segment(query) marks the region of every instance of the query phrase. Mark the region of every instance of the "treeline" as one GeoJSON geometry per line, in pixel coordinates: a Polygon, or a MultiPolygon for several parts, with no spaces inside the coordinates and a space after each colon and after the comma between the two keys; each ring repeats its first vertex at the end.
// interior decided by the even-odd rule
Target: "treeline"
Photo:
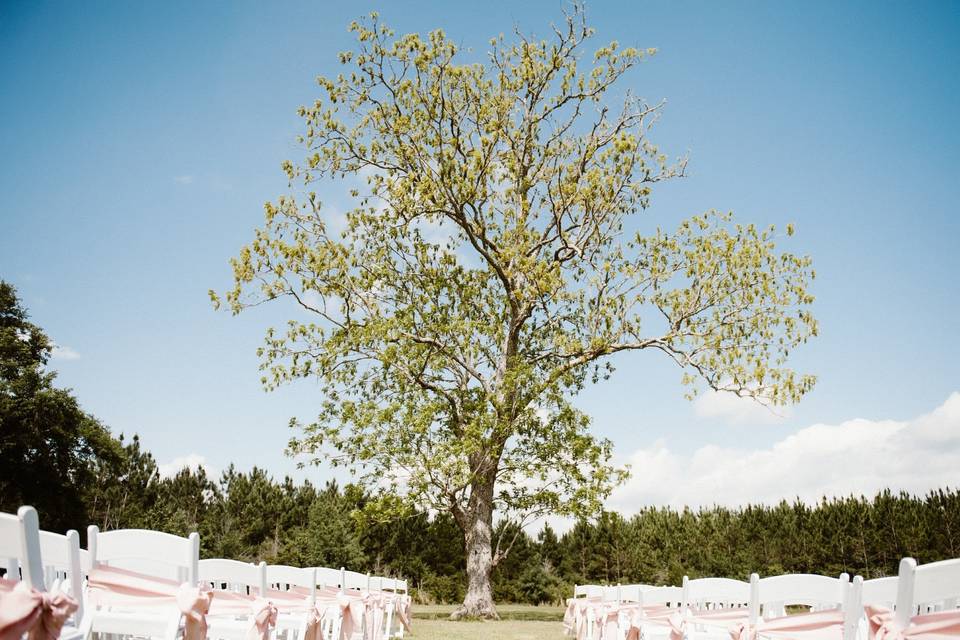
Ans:
{"type": "MultiPolygon", "coordinates": [[[[563,601],[576,583],[629,583],[678,584],[683,577],[722,576],[745,579],[753,570],[767,576],[791,571],[835,575],[844,572],[871,577],[895,574],[900,557],[910,555],[924,562],[960,556],[960,491],[943,489],[920,496],[886,491],[870,499],[861,496],[827,500],[812,506],[799,502],[731,509],[716,507],[696,511],[649,507],[628,518],[606,512],[593,522],[582,521],[560,536],[548,526],[534,536],[521,531],[509,556],[495,569],[493,579],[496,599],[503,602],[547,603],[563,601]]],[[[456,602],[462,599],[466,583],[460,532],[448,517],[423,514],[388,524],[364,524],[354,517],[365,497],[356,487],[275,481],[262,468],[244,472],[230,468],[214,481],[201,469],[184,469],[171,478],[160,478],[154,458],[134,439],[121,445],[122,456],[98,463],[84,497],[86,519],[71,526],[94,523],[103,528],[143,527],[184,535],[197,530],[201,535],[201,556],[312,566],[346,566],[356,570],[409,578],[419,600],[426,602],[456,602]]],[[[516,531],[503,523],[497,533],[511,538],[516,531]]],[[[41,519],[51,520],[41,507],[41,519]]]]}
{"type": "MultiPolygon", "coordinates": [[[[30,323],[12,287],[0,280],[0,511],[12,512],[25,503],[37,507],[43,528],[61,532],[93,523],[103,528],[149,528],[184,535],[195,530],[201,534],[202,555],[308,566],[330,566],[407,577],[420,601],[459,602],[466,586],[462,535],[448,516],[421,514],[389,524],[368,524],[354,517],[366,499],[357,487],[276,481],[262,468],[243,472],[231,467],[218,478],[209,478],[202,469],[187,469],[163,479],[151,454],[143,450],[138,439],[115,438],[96,418],[84,412],[71,392],[54,386],[55,374],[46,369],[52,345],[40,328],[30,323]]],[[[517,538],[509,556],[493,571],[494,595],[499,602],[562,602],[576,583],[631,583],[678,584],[683,575],[745,578],[751,573],[807,572],[834,575],[844,571],[869,577],[894,574],[900,557],[912,555],[923,563],[960,555],[960,492],[945,488],[922,496],[884,492],[872,498],[856,497],[828,500],[812,506],[800,502],[732,509],[717,507],[695,511],[648,507],[630,518],[606,512],[593,522],[582,521],[560,536],[547,526],[534,536],[501,522],[496,535],[517,538]]]]}

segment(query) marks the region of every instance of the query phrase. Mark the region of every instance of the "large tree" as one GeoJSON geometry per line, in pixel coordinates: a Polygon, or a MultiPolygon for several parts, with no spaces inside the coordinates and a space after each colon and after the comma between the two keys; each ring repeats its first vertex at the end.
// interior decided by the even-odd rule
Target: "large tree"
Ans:
{"type": "Polygon", "coordinates": [[[100,461],[114,460],[122,454],[118,443],[95,418],[84,412],[70,390],[54,387],[56,374],[46,368],[54,346],[42,329],[30,321],[13,285],[0,280],[0,511],[15,512],[21,505],[30,504],[38,510],[44,529],[63,532],[69,528],[84,529],[88,517],[86,497],[89,486],[94,484],[96,464],[100,461]]]}
{"type": "Polygon", "coordinates": [[[652,52],[610,44],[584,56],[591,33],[578,6],[547,39],[495,37],[485,59],[462,50],[441,31],[397,36],[374,15],[351,25],[357,49],[339,54],[345,73],[318,79],[323,96],[299,111],[305,121],[305,161],[284,163],[292,191],[266,206],[266,224],[232,262],[235,284],[223,297],[234,313],[273,299],[289,298],[313,316],[296,315],[283,330],[269,329],[261,353],[266,387],[317,376],[324,396],[316,422],[300,425],[289,451],[349,466],[373,496],[367,511],[385,518],[417,507],[451,512],[464,537],[469,588],[459,615],[496,617],[489,576],[509,550],[511,539],[494,539],[493,513],[518,521],[547,513],[594,514],[625,472],[611,463],[611,442],[590,435],[589,420],[571,401],[585,385],[608,377],[614,353],[645,350],[661,352],[683,369],[682,381],[757,399],[772,405],[795,402],[815,384],[786,366],[787,353],[816,333],[808,285],[813,276],[810,259],[777,251],[775,229],[733,224],[729,215],[710,212],[692,217],[670,231],[654,227],[644,215],[655,183],[684,175],[685,160],[670,162],[646,136],[661,108],[620,90],[621,79],[652,52]],[[354,202],[339,217],[322,208],[316,192],[339,186],[354,202]]]}

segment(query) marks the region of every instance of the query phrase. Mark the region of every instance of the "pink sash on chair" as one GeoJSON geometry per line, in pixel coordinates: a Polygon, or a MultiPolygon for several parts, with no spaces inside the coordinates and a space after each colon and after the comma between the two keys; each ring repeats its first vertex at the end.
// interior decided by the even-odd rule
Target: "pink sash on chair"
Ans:
{"type": "Polygon", "coordinates": [[[229,616],[249,618],[250,624],[246,637],[247,640],[269,640],[271,629],[277,624],[278,609],[271,600],[264,599],[259,596],[230,591],[222,591],[216,590],[216,596],[208,610],[207,617],[229,616]]]}
{"type": "Polygon", "coordinates": [[[247,640],[270,640],[270,633],[272,628],[276,626],[278,618],[278,608],[269,601],[258,598],[255,598],[252,604],[253,615],[252,624],[247,636],[247,640]]]}
{"type": "Polygon", "coordinates": [[[312,609],[309,604],[309,590],[301,587],[295,587],[287,591],[270,590],[267,594],[280,613],[303,613],[308,616],[305,640],[321,639],[320,630],[323,622],[331,610],[337,611],[341,617],[341,639],[348,640],[354,631],[362,628],[365,611],[365,603],[360,596],[349,595],[329,590],[317,590],[315,603],[312,609]]]}
{"type": "Polygon", "coordinates": [[[406,631],[411,631],[412,603],[412,598],[408,595],[393,594],[394,606],[394,611],[406,631]]]}
{"type": "Polygon", "coordinates": [[[909,626],[902,630],[896,625],[893,612],[886,608],[866,605],[865,610],[869,628],[869,640],[956,640],[960,635],[960,610],[956,609],[919,615],[911,618],[909,626]]]}
{"type": "Polygon", "coordinates": [[[805,640],[841,640],[843,636],[843,626],[844,620],[843,611],[836,609],[776,617],[768,620],[761,620],[753,625],[741,622],[731,626],[729,630],[732,640],[756,640],[758,634],[766,636],[788,636],[792,638],[801,637],[805,640]]]}
{"type": "Polygon", "coordinates": [[[206,620],[214,595],[212,590],[170,580],[141,574],[131,571],[104,565],[99,565],[88,574],[88,592],[91,602],[95,607],[104,606],[135,607],[169,606],[175,604],[183,615],[184,623],[184,640],[202,640],[206,637],[207,625],[206,620]]]}
{"type": "Polygon", "coordinates": [[[626,636],[627,640],[639,640],[642,635],[642,628],[644,624],[651,624],[670,628],[670,640],[683,640],[685,633],[685,622],[678,609],[663,607],[644,608],[642,612],[638,606],[632,613],[626,636]]]}
{"type": "Polygon", "coordinates": [[[5,579],[0,579],[0,640],[19,640],[25,632],[30,640],[56,640],[68,618],[78,609],[78,603],[70,596],[61,592],[54,593],[42,592],[28,588],[24,584],[5,579]]]}

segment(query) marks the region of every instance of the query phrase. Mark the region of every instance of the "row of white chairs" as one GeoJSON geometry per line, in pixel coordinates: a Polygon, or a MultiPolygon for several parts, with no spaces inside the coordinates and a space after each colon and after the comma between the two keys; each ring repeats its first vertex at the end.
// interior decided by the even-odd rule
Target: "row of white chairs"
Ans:
{"type": "MultiPolygon", "coordinates": [[[[269,637],[304,638],[311,612],[319,600],[329,603],[334,615],[324,616],[321,631],[323,640],[339,640],[346,637],[337,597],[355,598],[377,595],[384,604],[382,614],[372,619],[377,628],[370,628],[365,615],[363,627],[353,630],[353,638],[403,638],[404,628],[395,605],[408,600],[406,580],[322,567],[302,568],[278,565],[254,564],[227,559],[199,559],[200,535],[194,532],[186,538],[156,531],[131,529],[102,532],[92,524],[88,529],[87,549],[80,549],[78,532],[71,530],[64,535],[40,530],[37,512],[27,505],[15,515],[0,513],[0,567],[5,569],[4,579],[22,582],[22,588],[70,595],[77,607],[59,636],[70,640],[88,638],[93,633],[174,640],[184,629],[185,621],[180,609],[174,606],[140,607],[134,604],[98,606],[98,599],[87,580],[97,568],[111,568],[158,581],[150,584],[199,587],[241,595],[237,602],[246,603],[254,597],[277,597],[279,591],[290,593],[292,602],[305,602],[305,606],[293,613],[277,615],[269,637]]],[[[206,638],[227,640],[247,638],[252,622],[253,610],[207,619],[206,638]]]]}
{"type": "MultiPolygon", "coordinates": [[[[583,634],[592,639],[599,637],[608,640],[609,630],[599,629],[596,612],[622,606],[640,608],[661,606],[675,609],[680,616],[701,620],[712,612],[745,609],[744,623],[751,625],[788,615],[788,607],[800,606],[812,611],[838,610],[842,611],[842,627],[837,637],[846,640],[862,640],[865,636],[868,622],[864,613],[866,605],[893,610],[893,623],[896,629],[907,630],[915,616],[957,609],[960,602],[960,558],[919,565],[913,558],[904,558],[900,564],[898,576],[867,580],[857,575],[851,581],[845,572],[836,578],[807,574],[790,574],[761,578],[756,574],[751,574],[749,582],[723,578],[683,579],[681,586],[655,586],[640,584],[608,586],[596,585],[575,585],[573,598],[567,603],[586,611],[583,634]]],[[[716,629],[694,625],[691,635],[716,633],[716,629]]],[[[627,631],[621,621],[614,632],[617,638],[626,638],[627,631]]],[[[729,637],[726,629],[719,637],[729,637]]]]}

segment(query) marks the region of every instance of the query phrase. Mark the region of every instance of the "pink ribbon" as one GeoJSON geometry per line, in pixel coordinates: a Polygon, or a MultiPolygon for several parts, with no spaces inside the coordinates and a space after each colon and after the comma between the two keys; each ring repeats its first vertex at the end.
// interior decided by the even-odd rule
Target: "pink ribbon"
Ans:
{"type": "Polygon", "coordinates": [[[176,605],[182,614],[184,622],[184,640],[203,640],[206,636],[207,627],[206,618],[212,603],[214,592],[207,588],[201,588],[184,583],[179,585],[176,581],[146,575],[114,567],[100,565],[88,574],[88,591],[93,606],[131,606],[140,607],[176,605]]]}
{"type": "Polygon", "coordinates": [[[869,627],[869,640],[912,640],[916,639],[931,640],[943,640],[948,639],[955,640],[960,634],[960,610],[956,609],[915,616],[910,619],[910,623],[906,629],[902,629],[896,624],[893,612],[887,608],[874,606],[866,606],[865,611],[869,627]]]}
{"type": "Polygon", "coordinates": [[[395,613],[406,631],[411,631],[412,605],[412,598],[408,595],[394,595],[395,609],[395,613]]]}
{"type": "Polygon", "coordinates": [[[779,617],[768,620],[761,620],[754,624],[739,622],[730,627],[729,632],[732,640],[756,640],[758,634],[771,635],[789,635],[794,638],[799,634],[806,640],[841,640],[843,633],[843,613],[839,610],[833,609],[779,617]]]}
{"type": "Polygon", "coordinates": [[[627,633],[627,640],[638,640],[642,635],[642,628],[644,624],[651,624],[669,627],[671,640],[683,640],[685,633],[685,622],[677,609],[662,606],[641,608],[636,605],[632,611],[632,615],[627,633]]]}
{"type": "Polygon", "coordinates": [[[351,596],[343,595],[334,590],[317,590],[315,602],[311,604],[310,597],[311,590],[299,587],[294,587],[287,591],[269,590],[268,595],[272,605],[277,608],[278,612],[288,613],[303,614],[307,615],[307,627],[303,640],[323,640],[321,633],[323,622],[330,617],[343,615],[345,619],[350,618],[349,614],[345,615],[342,612],[345,601],[348,609],[352,600],[351,596]]]}
{"type": "Polygon", "coordinates": [[[24,584],[0,578],[0,640],[19,640],[25,632],[30,640],[56,640],[60,635],[61,630],[67,620],[78,608],[76,600],[62,592],[52,594],[27,588],[24,584]]]}
{"type": "Polygon", "coordinates": [[[362,599],[342,594],[338,597],[338,601],[342,614],[341,632],[340,636],[341,640],[348,640],[352,637],[354,630],[361,628],[363,620],[365,605],[362,599]]]}
{"type": "Polygon", "coordinates": [[[212,590],[192,587],[185,583],[180,586],[176,595],[176,602],[183,616],[184,624],[184,640],[205,640],[207,633],[207,627],[206,616],[209,611],[213,595],[212,590]]]}
{"type": "Polygon", "coordinates": [[[275,627],[278,619],[278,608],[272,604],[272,602],[260,599],[254,600],[254,613],[252,623],[247,635],[247,640],[269,640],[271,628],[275,627]]]}

